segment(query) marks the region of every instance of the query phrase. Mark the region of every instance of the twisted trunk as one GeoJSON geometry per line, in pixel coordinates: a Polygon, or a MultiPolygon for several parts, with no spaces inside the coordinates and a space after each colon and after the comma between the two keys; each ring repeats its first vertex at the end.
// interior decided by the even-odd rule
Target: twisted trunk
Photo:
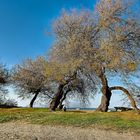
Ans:
{"type": "Polygon", "coordinates": [[[63,108],[63,103],[62,105],[63,102],[66,98],[67,93],[71,90],[69,88],[63,95],[62,99],[61,100],[58,108],[60,109],[58,110],[62,110],[63,108]]]}
{"type": "Polygon", "coordinates": [[[50,104],[50,110],[55,111],[55,110],[58,106],[60,103],[61,98],[62,100],[63,94],[64,94],[63,89],[65,85],[66,84],[60,84],[58,88],[58,91],[57,92],[53,98],[50,104]]]}
{"type": "Polygon", "coordinates": [[[100,80],[101,78],[102,87],[101,91],[102,91],[101,103],[100,104],[96,110],[99,111],[103,112],[107,112],[108,110],[108,109],[110,102],[111,96],[112,94],[108,85],[108,82],[104,72],[100,72],[102,73],[99,75],[100,80]]]}
{"type": "Polygon", "coordinates": [[[29,108],[33,108],[33,105],[39,93],[39,91],[38,91],[36,92],[35,93],[35,94],[31,101],[29,106],[31,107],[29,108]]]}
{"type": "Polygon", "coordinates": [[[64,83],[60,83],[59,88],[58,86],[58,91],[57,92],[53,98],[50,104],[50,110],[55,111],[55,110],[58,106],[59,105],[64,94],[64,93],[63,89],[65,85],[66,85],[70,82],[76,79],[77,71],[75,71],[72,76],[70,76],[68,80],[67,79],[64,83]]]}
{"type": "Polygon", "coordinates": [[[140,111],[136,104],[136,103],[132,96],[129,92],[128,90],[123,87],[119,86],[113,86],[115,87],[110,87],[110,91],[115,90],[120,90],[124,92],[127,96],[130,101],[132,107],[139,113],[140,113],[140,111]]]}
{"type": "Polygon", "coordinates": [[[5,84],[6,82],[6,80],[2,77],[0,77],[0,84],[5,84]]]}

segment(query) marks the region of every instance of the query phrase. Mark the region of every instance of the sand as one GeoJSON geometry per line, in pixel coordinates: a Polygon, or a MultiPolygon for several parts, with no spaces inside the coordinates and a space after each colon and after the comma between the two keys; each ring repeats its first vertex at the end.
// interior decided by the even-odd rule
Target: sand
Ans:
{"type": "Polygon", "coordinates": [[[140,135],[136,135],[132,133],[127,133],[117,132],[109,130],[103,130],[92,128],[87,128],[73,127],[67,126],[69,127],[63,126],[58,126],[42,125],[30,124],[22,122],[7,122],[9,123],[4,123],[0,124],[0,140],[140,140],[140,135]]]}

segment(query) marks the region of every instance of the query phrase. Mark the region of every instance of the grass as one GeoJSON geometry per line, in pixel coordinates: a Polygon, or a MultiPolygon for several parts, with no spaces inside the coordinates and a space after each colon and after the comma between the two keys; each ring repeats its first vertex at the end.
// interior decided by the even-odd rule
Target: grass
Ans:
{"type": "Polygon", "coordinates": [[[42,109],[19,108],[14,108],[10,109],[0,109],[0,123],[8,122],[13,121],[19,121],[17,120],[28,122],[33,124],[52,125],[62,125],[67,126],[84,127],[88,127],[95,128],[115,130],[122,131],[130,131],[140,133],[140,115],[139,115],[133,111],[121,112],[111,112],[105,113],[90,111],[72,111],[62,112],[58,111],[54,112],[51,112],[47,109],[42,109]]]}

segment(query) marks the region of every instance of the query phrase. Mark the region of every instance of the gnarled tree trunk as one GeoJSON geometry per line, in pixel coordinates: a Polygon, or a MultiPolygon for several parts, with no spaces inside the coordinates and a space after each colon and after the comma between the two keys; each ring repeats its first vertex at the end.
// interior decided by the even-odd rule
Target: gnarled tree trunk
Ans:
{"type": "Polygon", "coordinates": [[[58,88],[58,91],[57,92],[53,98],[50,104],[50,110],[55,111],[55,110],[58,106],[60,103],[61,98],[62,100],[63,94],[64,94],[63,89],[65,85],[66,84],[60,84],[58,88]]]}
{"type": "Polygon", "coordinates": [[[30,108],[33,108],[33,105],[39,93],[38,91],[36,92],[35,93],[35,94],[30,103],[30,108]]]}
{"type": "Polygon", "coordinates": [[[63,109],[63,102],[66,98],[67,93],[71,90],[69,88],[63,95],[62,99],[60,101],[59,108],[58,106],[59,110],[61,110],[63,109]]]}
{"type": "Polygon", "coordinates": [[[112,94],[108,85],[108,82],[104,72],[100,72],[102,73],[99,75],[100,80],[101,78],[102,87],[101,92],[102,90],[102,95],[101,102],[97,109],[96,110],[96,111],[107,112],[108,110],[108,109],[110,102],[111,96],[112,94]]]}
{"type": "Polygon", "coordinates": [[[50,110],[55,111],[55,110],[58,106],[59,105],[64,94],[64,90],[63,89],[65,85],[66,85],[73,80],[76,79],[77,71],[76,72],[75,71],[73,75],[69,77],[70,78],[63,83],[60,83],[59,88],[58,86],[58,91],[57,92],[53,98],[50,104],[50,110]]]}
{"type": "Polygon", "coordinates": [[[136,104],[136,103],[132,96],[129,92],[128,90],[123,87],[119,86],[113,86],[115,87],[110,87],[110,91],[115,90],[120,90],[124,92],[127,96],[130,101],[132,107],[139,113],[140,113],[140,111],[136,104]]]}
{"type": "Polygon", "coordinates": [[[0,77],[0,84],[5,84],[6,82],[4,78],[2,77],[0,77]]]}

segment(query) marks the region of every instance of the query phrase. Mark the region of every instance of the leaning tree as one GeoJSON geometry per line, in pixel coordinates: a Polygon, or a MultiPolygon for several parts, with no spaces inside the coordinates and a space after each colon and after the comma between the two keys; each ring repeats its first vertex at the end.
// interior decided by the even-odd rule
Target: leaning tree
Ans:
{"type": "Polygon", "coordinates": [[[136,18],[131,16],[130,11],[132,12],[131,8],[128,2],[129,1],[121,0],[101,0],[97,5],[97,11],[98,18],[100,38],[98,43],[100,47],[98,51],[99,56],[98,60],[99,60],[102,67],[101,73],[99,75],[100,78],[103,86],[102,89],[103,97],[102,95],[101,103],[97,110],[102,111],[107,111],[108,108],[112,90],[120,90],[124,92],[128,97],[130,100],[131,104],[134,108],[134,109],[138,110],[138,109],[130,93],[123,87],[117,86],[113,87],[109,87],[108,82],[106,75],[106,71],[112,72],[113,71],[120,72],[121,74],[125,73],[130,74],[136,70],[140,60],[138,50],[139,52],[140,46],[139,48],[140,33],[140,29],[139,22],[135,19],[136,18]]]}
{"type": "Polygon", "coordinates": [[[93,89],[93,83],[91,86],[90,82],[89,82],[80,76],[81,75],[80,71],[76,70],[74,65],[72,66],[68,64],[63,64],[57,61],[53,61],[55,60],[51,55],[49,59],[49,65],[46,65],[46,76],[51,82],[55,82],[57,86],[57,90],[54,95],[50,103],[50,110],[55,111],[55,110],[57,107],[61,110],[63,106],[63,102],[66,98],[67,94],[69,97],[71,94],[72,98],[74,96],[78,96],[81,100],[82,102],[86,102],[88,97],[86,93],[85,95],[85,90],[86,90],[90,89],[87,87],[92,86],[93,89]],[[86,86],[86,88],[83,87],[86,86]]]}
{"type": "Polygon", "coordinates": [[[65,92],[67,92],[65,93],[69,92],[69,88],[66,89],[65,87],[68,86],[72,81],[76,79],[76,73],[72,74],[71,73],[67,73],[68,65],[61,65],[61,64],[56,62],[50,61],[49,65],[46,65],[46,77],[48,77],[49,78],[51,82],[53,82],[57,83],[57,90],[50,103],[50,110],[55,111],[55,110],[60,104],[60,110],[62,107],[62,103],[63,101],[60,100],[62,99],[65,92]],[[47,70],[48,68],[49,70],[49,71],[47,70]],[[64,89],[65,88],[65,91],[64,89]]]}
{"type": "Polygon", "coordinates": [[[6,65],[0,64],[0,104],[3,103],[3,102],[5,98],[5,93],[7,93],[7,89],[6,91],[4,87],[9,81],[9,76],[7,68],[4,66],[6,65]]]}
{"type": "Polygon", "coordinates": [[[83,21],[83,25],[89,19],[92,25],[93,21],[86,17],[90,16],[89,15],[89,13],[82,13],[80,17],[78,16],[76,12],[73,12],[74,16],[70,19],[69,17],[70,16],[65,13],[63,13],[62,17],[59,18],[61,19],[56,20],[54,24],[54,31],[56,35],[57,38],[50,52],[50,54],[49,61],[58,65],[57,72],[53,72],[56,73],[55,79],[57,77],[61,78],[59,80],[60,83],[64,83],[61,89],[62,92],[58,91],[58,94],[62,95],[60,96],[55,95],[55,100],[52,102],[50,107],[52,107],[52,104],[56,103],[55,107],[54,107],[55,109],[58,105],[60,103],[65,99],[65,95],[68,93],[67,90],[65,94],[62,89],[66,87],[64,86],[70,85],[68,89],[69,92],[71,91],[75,91],[81,82],[82,81],[84,86],[82,86],[82,94],[74,94],[76,95],[80,95],[80,97],[86,97],[90,92],[87,92],[87,94],[85,94],[85,92],[88,88],[88,91],[90,86],[95,92],[96,87],[92,76],[90,75],[90,71],[87,73],[83,72],[84,67],[85,66],[81,67],[86,61],[83,57],[83,55],[87,56],[91,49],[86,47],[87,43],[89,43],[84,37],[85,35],[89,36],[89,33],[91,30],[92,32],[91,28],[87,27],[86,29],[83,29],[83,26],[79,26],[83,21]],[[73,84],[74,82],[78,80],[78,84],[74,85],[73,84]],[[81,43],[80,40],[82,36],[83,42],[81,43]],[[77,44],[79,47],[81,44],[81,47],[77,48],[77,44]],[[85,31],[85,30],[89,30],[89,32],[86,32],[85,31]],[[55,102],[58,100],[58,103],[55,102]],[[77,34],[81,32],[79,35],[77,34]],[[72,30],[68,29],[71,28],[72,30]],[[77,32],[76,33],[76,34],[73,33],[77,32]],[[91,85],[92,82],[92,86],[89,85],[91,85]],[[74,36],[77,35],[79,36],[74,36]],[[84,59],[84,63],[83,62],[83,61],[84,59]],[[83,79],[81,78],[84,77],[83,79]],[[79,81],[80,78],[80,83],[79,81]],[[73,89],[74,86],[74,90],[73,89]],[[63,97],[64,94],[64,98],[63,97]]]}
{"type": "Polygon", "coordinates": [[[39,57],[35,60],[29,59],[25,60],[22,64],[18,65],[15,66],[12,71],[11,77],[13,84],[18,92],[19,96],[20,97],[25,98],[33,96],[31,101],[30,102],[30,107],[33,107],[33,105],[39,94],[43,94],[47,96],[49,98],[51,98],[52,91],[50,87],[51,85],[49,83],[48,79],[45,75],[46,68],[46,64],[48,63],[43,57],[39,57]]]}
{"type": "Polygon", "coordinates": [[[101,90],[103,94],[102,95],[101,103],[97,110],[102,111],[107,111],[112,93],[110,92],[113,90],[121,90],[127,95],[131,102],[133,107],[137,109],[135,102],[128,91],[123,87],[118,86],[114,87],[109,87],[107,77],[106,78],[107,73],[114,73],[118,72],[122,74],[125,73],[129,74],[135,71],[138,65],[139,57],[139,49],[140,29],[139,25],[136,19],[130,16],[128,12],[129,6],[122,0],[101,0],[96,6],[95,11],[93,12],[87,10],[79,12],[74,11],[68,12],[63,12],[61,16],[55,21],[54,26],[54,30],[56,37],[56,41],[53,47],[51,55],[52,59],[60,64],[64,65],[68,65],[69,67],[68,71],[73,72],[79,70],[86,74],[91,73],[96,76],[100,79],[102,86],[101,90]]]}

